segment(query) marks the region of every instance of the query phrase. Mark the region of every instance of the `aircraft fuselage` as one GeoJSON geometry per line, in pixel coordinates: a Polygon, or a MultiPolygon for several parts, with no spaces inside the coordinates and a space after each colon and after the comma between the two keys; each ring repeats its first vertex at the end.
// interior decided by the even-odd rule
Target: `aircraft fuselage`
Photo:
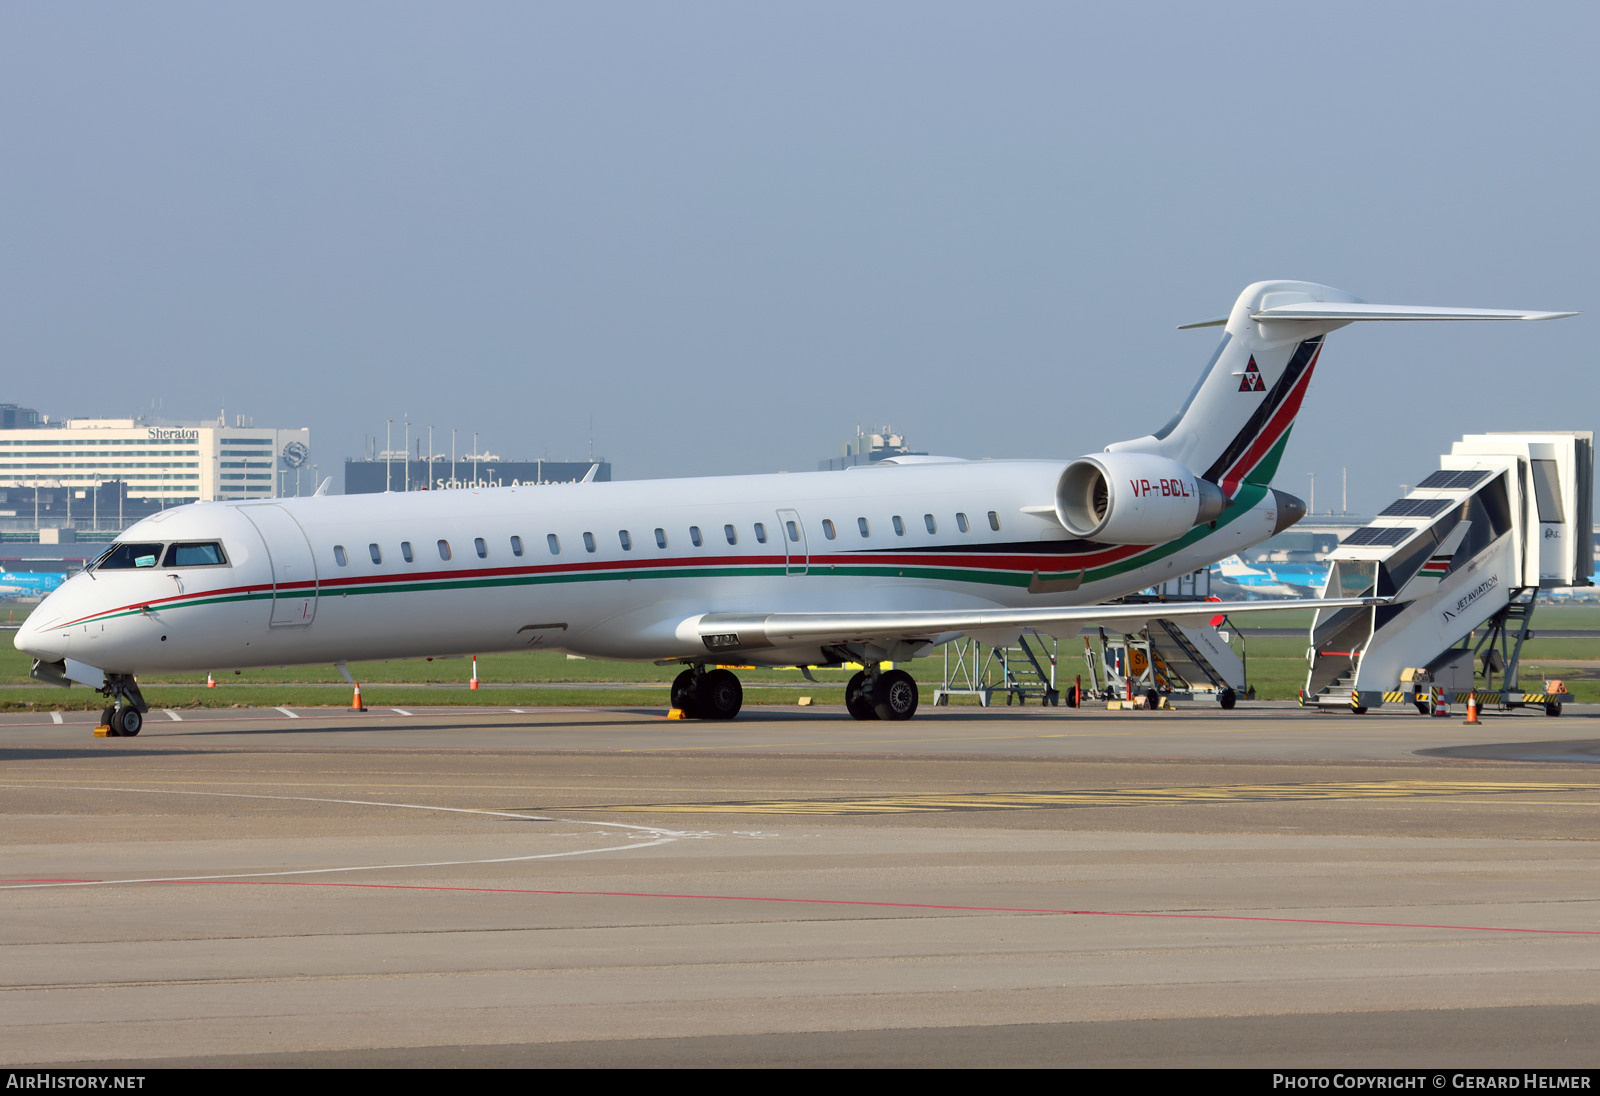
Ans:
{"type": "MultiPolygon", "coordinates": [[[[704,613],[974,609],[1089,604],[1126,594],[1193,570],[1271,536],[1280,516],[1272,491],[1247,485],[1216,520],[1159,545],[1106,545],[1073,538],[1049,508],[1066,461],[952,461],[832,472],[560,485],[197,504],[166,511],[128,528],[118,543],[150,546],[143,563],[74,576],[31,617],[16,643],[38,656],[79,661],[111,673],[136,674],[556,648],[587,655],[638,660],[718,661],[698,638],[678,634],[681,622],[704,613]],[[220,544],[222,563],[176,565],[171,546],[220,544]]],[[[815,645],[740,654],[739,659],[776,665],[817,664],[830,658],[815,645]]]]}

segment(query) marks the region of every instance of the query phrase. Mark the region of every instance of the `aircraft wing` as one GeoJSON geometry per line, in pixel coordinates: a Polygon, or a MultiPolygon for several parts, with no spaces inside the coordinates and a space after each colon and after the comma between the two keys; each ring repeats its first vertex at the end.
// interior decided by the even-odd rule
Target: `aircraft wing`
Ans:
{"type": "Polygon", "coordinates": [[[1085,625],[1113,625],[1124,631],[1137,631],[1150,620],[1163,619],[1184,623],[1204,623],[1219,615],[1289,609],[1331,609],[1381,605],[1388,599],[1371,597],[1342,599],[1288,599],[1245,602],[1155,602],[1132,604],[1105,604],[1068,607],[942,611],[743,613],[708,613],[686,619],[677,629],[679,637],[699,639],[712,652],[817,644],[909,642],[913,643],[944,642],[962,634],[1035,631],[1061,635],[1074,634],[1085,625]]]}

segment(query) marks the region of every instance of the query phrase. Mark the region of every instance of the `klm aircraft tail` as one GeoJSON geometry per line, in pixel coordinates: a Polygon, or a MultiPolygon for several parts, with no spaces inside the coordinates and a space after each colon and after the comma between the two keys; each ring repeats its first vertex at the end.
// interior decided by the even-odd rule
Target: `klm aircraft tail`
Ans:
{"type": "Polygon", "coordinates": [[[1155,434],[1107,447],[1107,452],[1153,453],[1178,462],[1231,498],[1246,484],[1270,485],[1317,364],[1325,335],[1354,321],[1537,320],[1569,316],[1575,313],[1423,307],[1368,304],[1338,289],[1300,281],[1263,281],[1244,289],[1227,318],[1186,325],[1191,328],[1223,326],[1224,336],[1192,393],[1172,419],[1155,434]]]}

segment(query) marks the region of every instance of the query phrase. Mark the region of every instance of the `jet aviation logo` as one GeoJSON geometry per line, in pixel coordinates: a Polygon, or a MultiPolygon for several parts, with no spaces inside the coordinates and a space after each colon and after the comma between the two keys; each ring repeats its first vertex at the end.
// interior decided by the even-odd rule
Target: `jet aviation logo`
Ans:
{"type": "Polygon", "coordinates": [[[1241,376],[1239,392],[1265,392],[1266,388],[1258,366],[1252,354],[1244,371],[1236,375],[1241,376]]]}

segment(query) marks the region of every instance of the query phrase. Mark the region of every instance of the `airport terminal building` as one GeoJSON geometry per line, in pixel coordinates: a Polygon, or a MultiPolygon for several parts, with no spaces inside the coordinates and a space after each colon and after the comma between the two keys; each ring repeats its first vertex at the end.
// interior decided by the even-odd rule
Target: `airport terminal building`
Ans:
{"type": "Polygon", "coordinates": [[[247,425],[242,417],[231,426],[220,420],[197,423],[173,423],[132,419],[68,419],[54,424],[30,409],[0,404],[0,487],[92,503],[103,484],[121,484],[124,499],[167,507],[193,501],[263,498],[314,490],[316,485],[300,482],[310,476],[308,428],[285,429],[247,425]]]}
{"type": "Polygon", "coordinates": [[[482,459],[464,458],[451,462],[441,457],[433,460],[408,459],[402,454],[391,459],[346,460],[344,466],[345,494],[480,488],[578,482],[589,476],[600,482],[610,482],[612,470],[609,461],[506,461],[491,454],[482,459]]]}

